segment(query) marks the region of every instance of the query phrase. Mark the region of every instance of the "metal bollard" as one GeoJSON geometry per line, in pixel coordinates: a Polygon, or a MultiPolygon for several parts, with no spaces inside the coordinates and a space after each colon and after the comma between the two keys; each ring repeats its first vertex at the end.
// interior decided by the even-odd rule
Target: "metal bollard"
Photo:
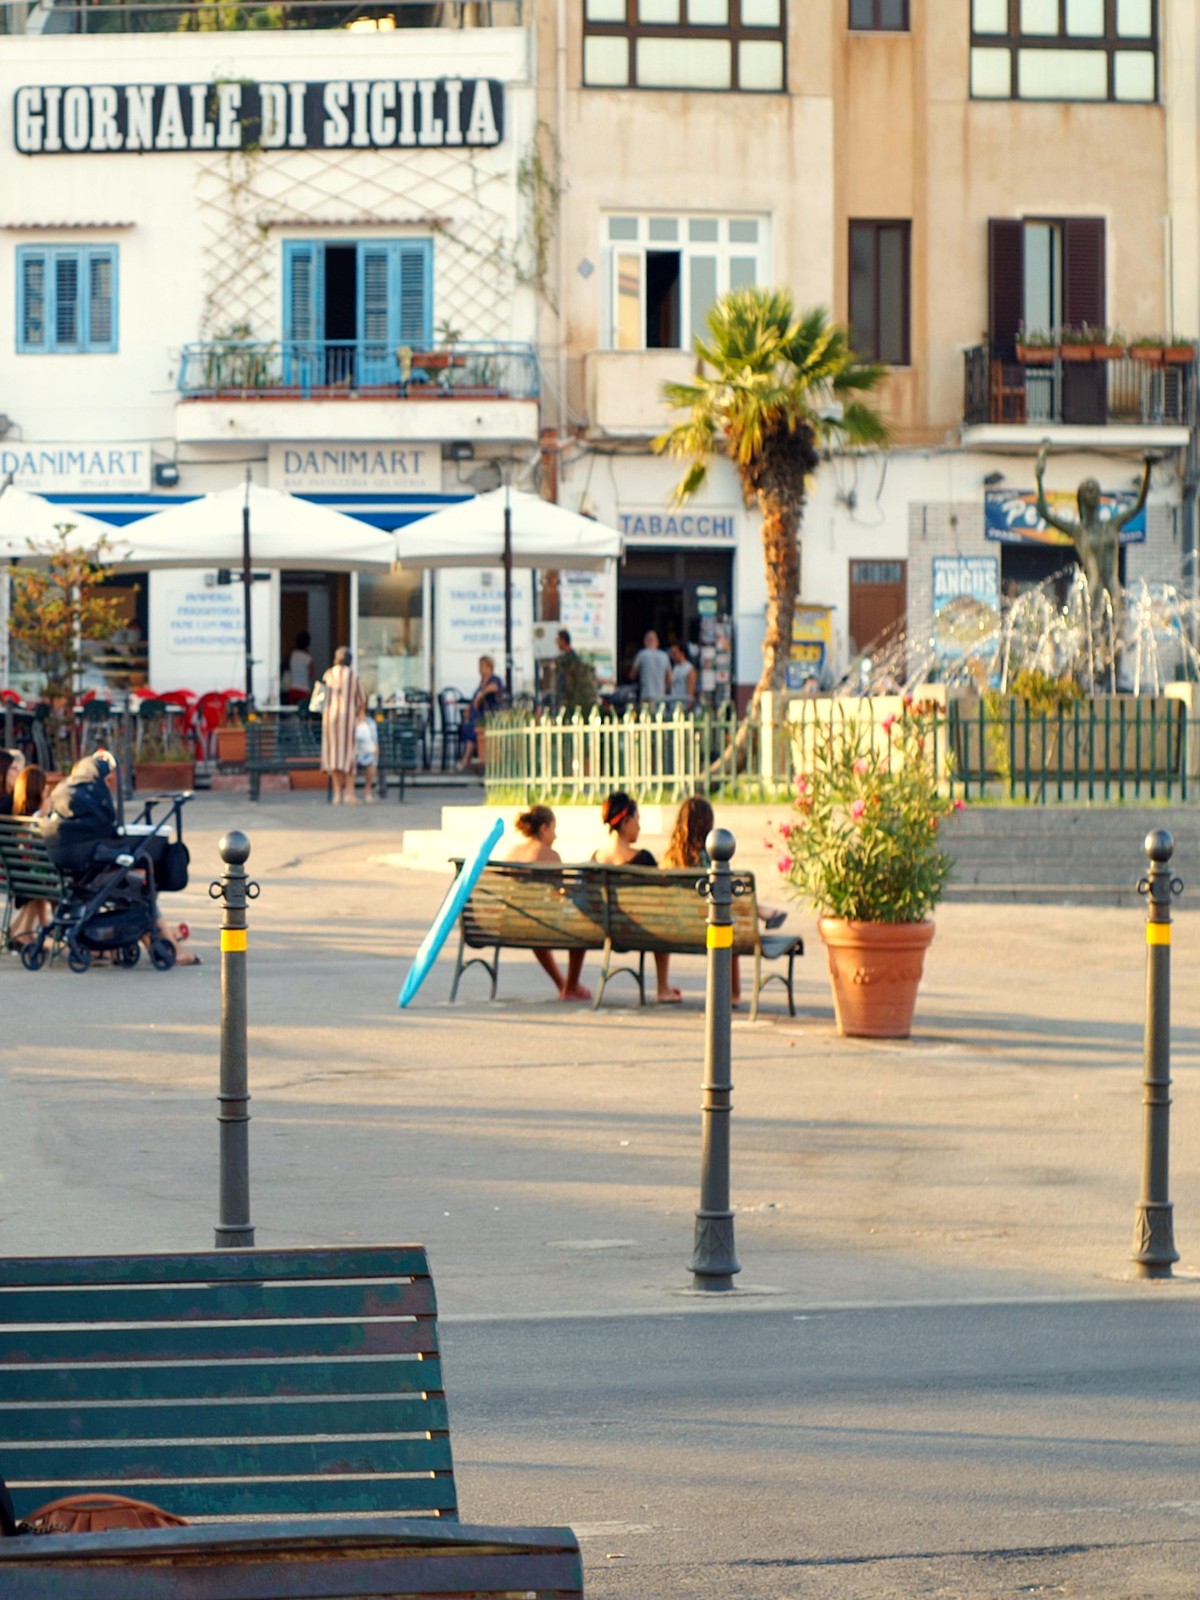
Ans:
{"type": "Polygon", "coordinates": [[[726,1291],[734,1289],[733,1276],[741,1270],[735,1254],[734,1214],[730,1207],[731,1040],[732,924],[731,907],[735,892],[729,865],[737,844],[733,835],[725,829],[713,829],[705,843],[710,862],[709,877],[697,883],[697,891],[708,899],[705,1075],[702,1102],[702,1154],[700,1206],[695,1215],[694,1249],[690,1265],[695,1290],[726,1291]]]}
{"type": "Polygon", "coordinates": [[[1146,835],[1145,848],[1151,863],[1148,876],[1139,881],[1138,893],[1147,896],[1147,972],[1143,1086],[1144,1134],[1141,1199],[1136,1207],[1132,1258],[1141,1277],[1169,1278],[1178,1255],[1174,1245],[1172,1205],[1168,1197],[1170,1098],[1170,902],[1184,885],[1172,876],[1168,865],[1174,849],[1171,833],[1157,828],[1146,835]]]}
{"type": "Polygon", "coordinates": [[[218,849],[226,868],[221,879],[210,885],[210,896],[223,901],[221,933],[221,1015],[219,1113],[219,1219],[215,1232],[216,1248],[253,1247],[255,1239],[250,1217],[249,1176],[249,1102],[247,1054],[247,902],[258,897],[259,884],[248,880],[244,865],[252,849],[246,835],[235,829],[221,838],[218,849]]]}

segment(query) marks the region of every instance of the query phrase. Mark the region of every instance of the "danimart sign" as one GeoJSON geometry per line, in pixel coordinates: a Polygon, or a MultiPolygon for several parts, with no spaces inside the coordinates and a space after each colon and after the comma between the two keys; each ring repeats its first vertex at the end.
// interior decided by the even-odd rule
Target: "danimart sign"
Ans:
{"type": "Polygon", "coordinates": [[[14,95],[14,143],[22,154],[160,152],[219,150],[495,146],[503,137],[503,91],[500,82],[487,79],[431,78],[408,80],[335,80],[324,82],[260,82],[226,81],[197,84],[102,84],[20,87],[14,95]]]}

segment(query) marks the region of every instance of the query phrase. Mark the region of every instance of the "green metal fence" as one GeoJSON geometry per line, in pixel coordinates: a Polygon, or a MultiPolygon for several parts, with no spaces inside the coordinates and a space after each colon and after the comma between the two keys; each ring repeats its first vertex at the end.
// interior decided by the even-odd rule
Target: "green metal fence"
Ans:
{"type": "MultiPolygon", "coordinates": [[[[696,792],[743,802],[786,797],[805,764],[817,726],[870,725],[872,741],[891,758],[890,719],[899,705],[898,697],[782,700],[776,713],[740,719],[732,706],[692,713],[669,707],[645,708],[625,714],[507,711],[487,719],[484,776],[490,800],[501,802],[548,801],[591,803],[622,787],[646,802],[677,802],[696,792]]],[[[954,792],[966,799],[1039,804],[1170,800],[1187,800],[1187,707],[1181,700],[1120,696],[1099,698],[1049,714],[1035,713],[1025,701],[961,696],[952,700],[933,723],[935,766],[947,755],[954,792]]]]}

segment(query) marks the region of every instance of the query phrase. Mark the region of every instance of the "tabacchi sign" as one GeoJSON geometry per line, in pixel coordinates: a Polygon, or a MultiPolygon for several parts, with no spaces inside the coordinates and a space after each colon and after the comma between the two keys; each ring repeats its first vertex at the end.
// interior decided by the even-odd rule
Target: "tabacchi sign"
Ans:
{"type": "Polygon", "coordinates": [[[261,82],[225,81],[196,84],[103,84],[20,87],[14,95],[14,143],[22,154],[160,152],[216,150],[494,146],[503,138],[503,90],[498,80],[432,79],[340,80],[324,82],[261,82]]]}

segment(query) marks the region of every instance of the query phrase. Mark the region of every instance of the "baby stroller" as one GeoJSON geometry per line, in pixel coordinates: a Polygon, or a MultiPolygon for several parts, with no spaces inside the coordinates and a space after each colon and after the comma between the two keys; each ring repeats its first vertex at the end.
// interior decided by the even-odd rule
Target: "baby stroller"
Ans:
{"type": "Polygon", "coordinates": [[[108,954],[118,966],[133,967],[139,962],[143,939],[148,937],[150,960],[158,970],[169,970],[177,960],[174,943],[159,934],[158,893],[179,891],[187,886],[189,857],[182,833],[182,807],[191,797],[188,792],[150,796],[133,822],[125,822],[118,781],[116,803],[108,786],[109,775],[118,775],[115,758],[104,751],[77,763],[66,780],[55,789],[43,831],[47,852],[63,874],[63,892],[49,924],[20,952],[26,970],[39,971],[47,959],[48,947],[66,946],[69,969],[79,974],[88,970],[95,955],[108,954]]]}

